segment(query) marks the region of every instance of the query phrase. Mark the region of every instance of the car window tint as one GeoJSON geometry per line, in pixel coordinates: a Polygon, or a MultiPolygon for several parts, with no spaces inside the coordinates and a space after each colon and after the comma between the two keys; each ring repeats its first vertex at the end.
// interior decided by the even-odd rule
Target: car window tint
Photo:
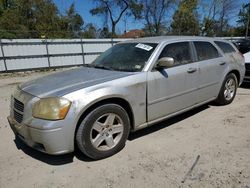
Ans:
{"type": "Polygon", "coordinates": [[[178,42],[180,43],[175,43],[169,44],[164,48],[159,58],[159,59],[163,57],[172,57],[174,60],[174,65],[184,64],[191,63],[192,61],[190,50],[189,42],[178,42]]]}
{"type": "Polygon", "coordinates": [[[219,46],[221,50],[225,53],[230,53],[235,52],[235,49],[228,43],[223,42],[219,41],[215,41],[215,44],[219,46]]]}
{"type": "Polygon", "coordinates": [[[154,51],[157,45],[156,43],[135,43],[131,42],[133,43],[121,43],[117,44],[103,53],[93,61],[91,65],[97,67],[103,67],[119,71],[137,72],[142,70],[144,67],[149,58],[154,51]]]}
{"type": "Polygon", "coordinates": [[[202,42],[194,42],[195,48],[197,53],[198,61],[206,60],[216,58],[220,56],[216,48],[209,42],[205,42],[201,41],[202,42]]]}

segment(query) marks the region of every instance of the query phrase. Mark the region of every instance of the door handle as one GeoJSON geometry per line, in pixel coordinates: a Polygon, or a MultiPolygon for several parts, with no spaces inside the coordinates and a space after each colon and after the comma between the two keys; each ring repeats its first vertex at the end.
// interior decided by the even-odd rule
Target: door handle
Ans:
{"type": "Polygon", "coordinates": [[[193,73],[197,71],[197,68],[190,68],[186,71],[189,73],[193,73]]]}
{"type": "Polygon", "coordinates": [[[221,62],[222,63],[218,64],[222,66],[226,64],[226,62],[221,62]]]}

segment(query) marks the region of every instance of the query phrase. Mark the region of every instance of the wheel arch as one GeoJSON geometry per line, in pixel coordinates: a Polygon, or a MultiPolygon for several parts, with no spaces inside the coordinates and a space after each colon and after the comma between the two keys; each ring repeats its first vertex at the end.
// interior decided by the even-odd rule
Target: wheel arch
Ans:
{"type": "Polygon", "coordinates": [[[74,138],[76,135],[76,133],[80,125],[80,124],[83,120],[90,112],[96,108],[105,104],[116,104],[122,107],[127,113],[129,117],[130,123],[130,127],[133,131],[134,127],[134,114],[131,106],[128,101],[122,98],[118,97],[113,97],[111,98],[103,99],[92,104],[83,111],[78,119],[75,130],[74,138]]]}
{"type": "Polygon", "coordinates": [[[231,70],[227,75],[231,73],[235,74],[236,78],[237,78],[237,82],[239,83],[237,83],[239,86],[240,82],[240,72],[238,70],[234,69],[235,70],[231,70]]]}

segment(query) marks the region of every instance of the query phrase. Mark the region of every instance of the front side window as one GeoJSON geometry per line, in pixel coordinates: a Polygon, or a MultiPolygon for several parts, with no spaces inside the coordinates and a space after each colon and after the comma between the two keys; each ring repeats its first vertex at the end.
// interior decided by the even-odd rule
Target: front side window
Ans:
{"type": "Polygon", "coordinates": [[[172,43],[167,45],[163,50],[159,58],[159,59],[163,57],[172,57],[174,60],[174,65],[178,65],[190,63],[192,62],[191,53],[190,49],[189,42],[180,42],[176,43],[172,43]]]}
{"type": "Polygon", "coordinates": [[[234,48],[228,43],[219,41],[215,41],[215,44],[218,45],[221,50],[225,53],[229,53],[236,52],[234,48]]]}
{"type": "Polygon", "coordinates": [[[120,71],[136,72],[141,71],[144,67],[149,58],[155,49],[157,45],[156,43],[122,43],[114,46],[100,55],[92,64],[91,62],[91,66],[98,68],[103,68],[115,70],[120,71]]]}
{"type": "Polygon", "coordinates": [[[198,61],[209,60],[207,59],[212,59],[220,57],[220,55],[216,48],[209,42],[200,41],[198,42],[194,42],[194,45],[197,53],[198,61]]]}

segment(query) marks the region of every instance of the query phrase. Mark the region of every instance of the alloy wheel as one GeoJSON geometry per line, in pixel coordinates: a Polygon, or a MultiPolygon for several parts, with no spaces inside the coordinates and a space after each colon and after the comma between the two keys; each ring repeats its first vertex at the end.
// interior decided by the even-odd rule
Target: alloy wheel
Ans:
{"type": "Polygon", "coordinates": [[[124,124],[122,120],[117,114],[111,113],[107,113],[98,118],[94,123],[90,132],[90,136],[92,145],[98,150],[105,151],[109,150],[113,148],[118,144],[122,137],[124,130],[124,124]]]}
{"type": "Polygon", "coordinates": [[[236,83],[234,79],[232,78],[231,78],[227,80],[225,84],[224,95],[225,99],[228,101],[232,99],[234,97],[236,88],[236,83]]]}

